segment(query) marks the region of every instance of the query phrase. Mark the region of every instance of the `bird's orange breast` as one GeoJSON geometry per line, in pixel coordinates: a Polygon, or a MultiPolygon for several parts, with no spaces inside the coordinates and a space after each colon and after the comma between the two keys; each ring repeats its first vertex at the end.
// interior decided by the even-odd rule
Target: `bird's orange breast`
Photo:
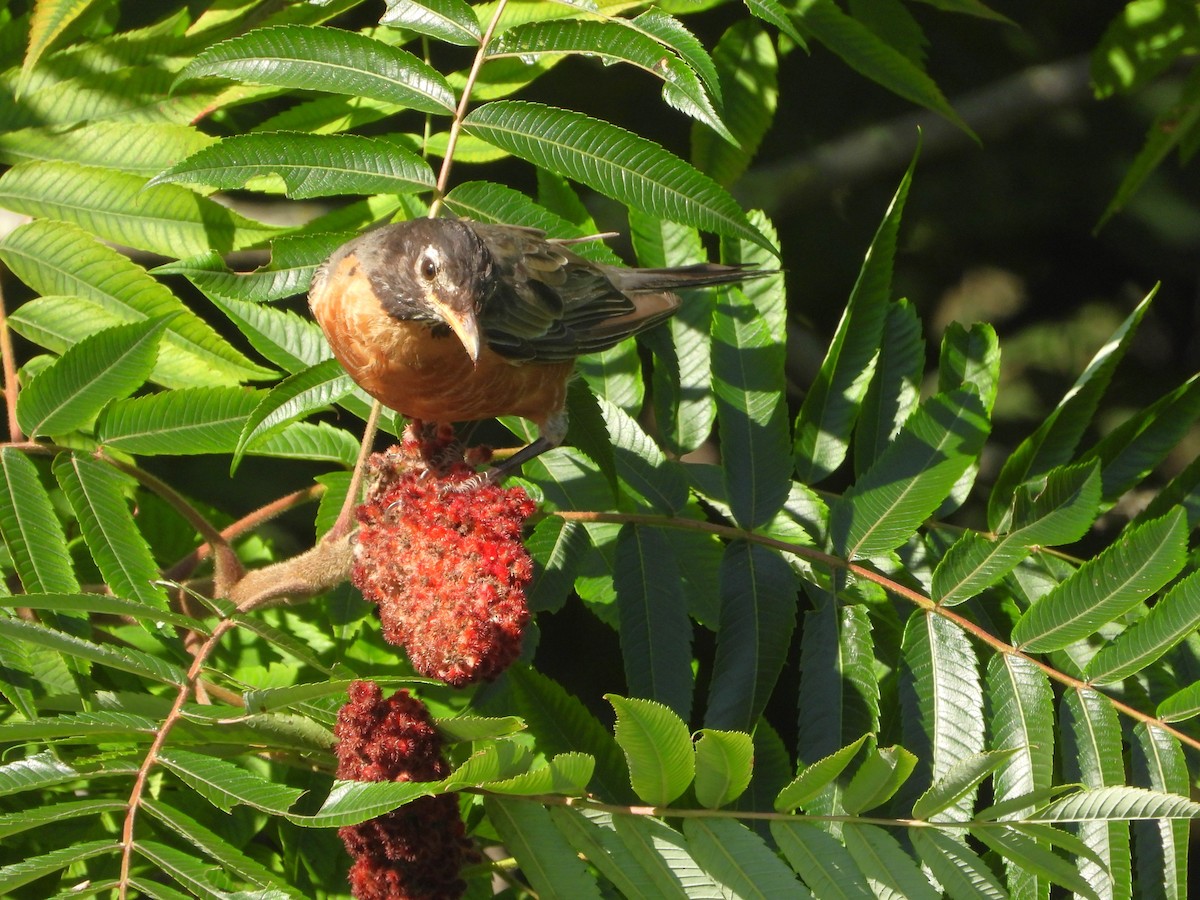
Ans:
{"type": "Polygon", "coordinates": [[[429,324],[388,316],[352,253],[330,270],[310,294],[310,308],[330,343],[333,353],[355,382],[384,405],[411,418],[441,422],[466,421],[514,414],[540,424],[562,410],[572,363],[515,364],[484,346],[475,364],[454,334],[436,335],[429,324]]]}

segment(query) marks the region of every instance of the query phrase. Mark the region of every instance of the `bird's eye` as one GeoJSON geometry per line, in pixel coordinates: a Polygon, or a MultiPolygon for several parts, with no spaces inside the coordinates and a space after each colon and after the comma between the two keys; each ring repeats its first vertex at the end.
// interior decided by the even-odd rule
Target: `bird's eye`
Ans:
{"type": "Polygon", "coordinates": [[[420,273],[422,278],[427,281],[432,281],[437,277],[438,271],[437,263],[431,257],[424,257],[420,264],[420,273]]]}

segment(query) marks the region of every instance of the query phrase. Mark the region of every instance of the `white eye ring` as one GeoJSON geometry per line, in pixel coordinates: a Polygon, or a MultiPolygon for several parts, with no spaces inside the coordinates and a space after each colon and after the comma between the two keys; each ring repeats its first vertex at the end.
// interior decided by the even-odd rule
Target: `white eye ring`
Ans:
{"type": "Polygon", "coordinates": [[[419,264],[419,272],[424,281],[431,282],[436,279],[439,269],[437,262],[431,255],[426,255],[421,260],[419,264]]]}

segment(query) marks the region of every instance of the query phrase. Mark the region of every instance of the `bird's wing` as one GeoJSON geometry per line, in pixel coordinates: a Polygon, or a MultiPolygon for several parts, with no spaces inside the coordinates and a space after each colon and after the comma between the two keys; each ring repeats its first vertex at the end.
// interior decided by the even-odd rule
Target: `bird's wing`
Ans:
{"type": "Polygon", "coordinates": [[[517,361],[553,362],[570,360],[579,355],[606,349],[673,313],[679,302],[672,294],[627,295],[613,285],[605,267],[589,262],[558,243],[546,240],[544,233],[535,229],[471,224],[488,248],[498,269],[492,291],[480,307],[479,320],[490,348],[517,361]]]}

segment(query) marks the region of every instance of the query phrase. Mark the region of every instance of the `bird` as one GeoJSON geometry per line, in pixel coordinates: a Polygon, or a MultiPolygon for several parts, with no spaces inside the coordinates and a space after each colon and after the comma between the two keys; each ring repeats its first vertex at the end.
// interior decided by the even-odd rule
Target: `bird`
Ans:
{"type": "Polygon", "coordinates": [[[577,356],[604,350],[671,317],[682,304],[676,290],[738,283],[775,272],[748,266],[707,263],[665,268],[631,268],[594,262],[569,249],[578,239],[554,239],[537,228],[444,217],[412,219],[377,227],[343,244],[314,272],[308,303],[334,354],[351,378],[384,406],[416,422],[445,424],[517,415],[535,423],[538,438],[481,476],[480,482],[496,482],[542,452],[562,444],[567,432],[566,392],[577,356]]]}

